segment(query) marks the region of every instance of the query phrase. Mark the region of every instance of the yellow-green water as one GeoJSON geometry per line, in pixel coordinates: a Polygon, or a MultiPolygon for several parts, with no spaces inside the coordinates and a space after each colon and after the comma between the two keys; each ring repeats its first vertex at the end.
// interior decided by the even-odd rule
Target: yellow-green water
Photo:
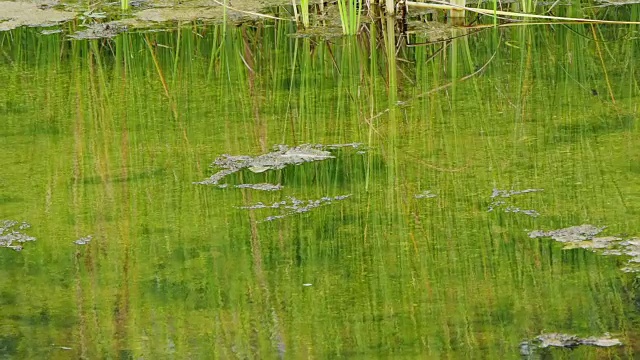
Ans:
{"type": "MultiPolygon", "coordinates": [[[[273,23],[232,27],[190,27],[158,33],[123,33],[114,40],[68,41],[60,35],[41,36],[38,29],[22,28],[0,35],[0,219],[24,220],[33,226],[23,232],[38,238],[18,252],[0,247],[0,358],[19,359],[69,358],[178,359],[360,358],[473,359],[520,358],[519,343],[549,331],[596,337],[610,331],[625,347],[540,350],[557,358],[633,358],[639,343],[635,275],[620,271],[627,258],[606,257],[584,250],[566,250],[548,238],[530,239],[527,232],[586,224],[607,227],[607,235],[640,236],[640,160],[637,57],[640,47],[637,40],[603,42],[597,50],[590,26],[514,28],[462,37],[451,43],[394,49],[397,38],[390,27],[371,29],[366,37],[327,40],[291,37],[291,24],[273,23]],[[355,143],[364,147],[332,151],[337,158],[258,174],[244,170],[224,178],[230,184],[271,182],[285,186],[277,192],[193,185],[215,172],[207,166],[220,155],[259,155],[278,145],[355,143]],[[312,200],[349,194],[349,198],[270,222],[259,222],[280,212],[268,209],[246,210],[238,207],[290,199],[312,200]],[[489,212],[493,190],[544,189],[506,199],[509,205],[539,212],[539,217],[505,212],[506,205],[489,212]],[[449,86],[453,82],[487,64],[482,73],[449,86]],[[92,234],[91,243],[77,246],[73,241],[92,234]],[[415,198],[428,189],[435,197],[415,198]]],[[[597,28],[601,39],[618,39],[620,28],[597,28]]]]}

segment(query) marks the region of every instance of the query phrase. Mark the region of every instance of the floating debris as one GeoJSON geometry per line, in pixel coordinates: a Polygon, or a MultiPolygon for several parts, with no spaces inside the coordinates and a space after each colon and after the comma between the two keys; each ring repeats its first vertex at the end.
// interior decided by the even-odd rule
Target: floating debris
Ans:
{"type": "Polygon", "coordinates": [[[556,333],[550,333],[546,334],[542,334],[531,340],[520,342],[520,355],[527,356],[533,355],[537,349],[542,349],[550,347],[573,348],[583,345],[602,347],[610,347],[623,345],[621,341],[615,338],[611,338],[610,334],[606,333],[601,337],[595,337],[581,338],[575,335],[556,333]]]}
{"type": "Polygon", "coordinates": [[[508,206],[504,211],[506,213],[522,213],[529,216],[533,217],[537,217],[541,214],[535,210],[529,209],[523,209],[516,207],[512,206],[508,206]]]}
{"type": "Polygon", "coordinates": [[[85,237],[82,237],[74,241],[75,244],[78,245],[86,245],[90,243],[92,239],[92,235],[89,235],[85,237]]]}
{"type": "Polygon", "coordinates": [[[503,206],[501,205],[506,205],[506,202],[504,201],[494,201],[489,204],[489,206],[487,212],[491,212],[495,210],[497,208],[503,206]]]}
{"type": "Polygon", "coordinates": [[[37,239],[22,232],[22,230],[30,229],[31,225],[25,222],[19,223],[18,221],[10,220],[5,220],[0,222],[0,247],[10,248],[16,251],[21,251],[24,247],[21,245],[15,245],[14,243],[22,244],[26,242],[34,241],[37,239]],[[14,229],[17,227],[17,230],[14,229]]]}
{"type": "Polygon", "coordinates": [[[278,184],[262,183],[258,184],[245,184],[235,185],[235,188],[247,188],[256,190],[267,191],[277,191],[283,189],[282,185],[278,184]]]}
{"type": "Polygon", "coordinates": [[[77,40],[94,39],[112,38],[118,35],[118,34],[127,30],[127,27],[119,25],[112,23],[95,23],[88,26],[86,30],[79,31],[69,36],[69,38],[77,40]]]}
{"type": "Polygon", "coordinates": [[[92,10],[91,10],[83,12],[80,16],[79,14],[78,19],[83,21],[82,25],[83,24],[84,24],[88,21],[98,19],[103,19],[107,17],[107,14],[104,12],[95,12],[92,10]]]}
{"type": "Polygon", "coordinates": [[[492,193],[491,198],[501,197],[504,198],[508,198],[512,196],[525,194],[528,193],[545,191],[542,189],[536,189],[514,190],[501,190],[494,188],[492,193]]]}
{"type": "Polygon", "coordinates": [[[350,147],[354,149],[358,149],[362,147],[364,143],[349,143],[345,144],[339,144],[319,145],[314,145],[314,146],[325,149],[331,150],[335,150],[343,148],[350,147]]]}
{"type": "Polygon", "coordinates": [[[240,209],[252,210],[269,208],[272,209],[281,209],[286,211],[284,214],[271,216],[264,219],[263,222],[272,221],[290,216],[296,214],[307,212],[315,208],[333,203],[335,201],[340,201],[349,198],[351,194],[346,195],[341,195],[333,197],[325,197],[315,200],[300,200],[294,197],[289,196],[287,200],[283,200],[279,202],[275,202],[271,205],[267,205],[261,202],[248,206],[241,206],[240,209]]]}
{"type": "Polygon", "coordinates": [[[41,33],[43,35],[50,35],[58,33],[62,33],[64,31],[61,29],[44,29],[46,30],[42,30],[41,33]]]}
{"type": "Polygon", "coordinates": [[[540,215],[538,211],[531,209],[522,209],[518,207],[514,206],[508,205],[507,200],[501,200],[504,199],[508,199],[514,196],[519,195],[530,193],[543,191],[543,189],[536,189],[514,190],[500,190],[494,188],[490,198],[494,199],[489,205],[487,211],[491,212],[495,210],[500,207],[507,206],[504,210],[504,212],[509,213],[521,213],[533,217],[537,217],[540,215]]]}
{"type": "Polygon", "coordinates": [[[344,147],[352,147],[356,148],[361,145],[355,143],[351,144],[342,144],[322,145],[304,144],[294,147],[290,147],[286,145],[277,145],[272,152],[254,157],[244,155],[234,156],[226,154],[219,157],[212,163],[211,167],[216,167],[221,169],[209,178],[193,184],[210,185],[216,185],[220,186],[219,182],[225,177],[244,169],[247,169],[255,173],[261,173],[270,170],[278,170],[290,165],[299,165],[308,162],[318,161],[336,158],[327,150],[333,150],[344,147]]]}
{"type": "Polygon", "coordinates": [[[584,225],[574,226],[558,230],[544,231],[540,231],[538,230],[529,232],[529,238],[550,237],[557,241],[565,243],[568,242],[572,242],[589,240],[604,230],[605,226],[599,228],[595,226],[587,224],[582,224],[584,225]]]}
{"type": "Polygon", "coordinates": [[[589,250],[605,256],[627,256],[631,257],[627,262],[627,266],[621,269],[623,272],[640,272],[640,238],[635,237],[626,239],[614,236],[595,237],[607,227],[598,227],[584,223],[583,225],[575,226],[557,230],[545,231],[538,230],[529,232],[529,238],[549,237],[556,241],[564,244],[563,250],[569,250],[579,248],[589,250]]]}
{"type": "Polygon", "coordinates": [[[52,344],[50,345],[52,346],[62,350],[72,350],[72,348],[67,346],[63,346],[52,344]]]}
{"type": "Polygon", "coordinates": [[[438,196],[430,191],[430,190],[426,190],[419,194],[415,194],[414,196],[416,199],[431,198],[437,197],[438,196]]]}

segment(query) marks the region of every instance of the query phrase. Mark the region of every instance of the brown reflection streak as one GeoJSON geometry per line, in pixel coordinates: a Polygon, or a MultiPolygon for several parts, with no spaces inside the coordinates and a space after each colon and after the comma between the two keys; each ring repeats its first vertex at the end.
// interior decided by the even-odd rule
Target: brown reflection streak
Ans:
{"type": "MultiPolygon", "coordinates": [[[[267,308],[270,309],[272,316],[272,333],[271,337],[276,342],[275,346],[281,359],[286,351],[286,347],[284,339],[284,334],[280,324],[279,318],[277,311],[272,304],[269,288],[265,277],[262,260],[262,254],[260,240],[257,227],[257,223],[254,212],[248,211],[251,233],[251,248],[254,265],[254,271],[255,277],[263,293],[256,291],[256,296],[263,298],[267,308]]],[[[244,189],[242,189],[243,202],[247,205],[252,204],[252,199],[251,192],[244,189]]],[[[256,325],[255,329],[259,328],[256,325]]],[[[251,293],[251,289],[248,291],[251,293]]]]}
{"type": "MultiPolygon", "coordinates": [[[[128,350],[128,340],[127,331],[128,325],[130,304],[129,297],[130,260],[129,256],[130,250],[130,226],[131,212],[130,203],[131,199],[130,195],[128,177],[129,141],[126,110],[122,116],[120,152],[121,154],[121,176],[123,180],[121,183],[121,197],[119,203],[121,207],[120,211],[123,221],[120,234],[122,242],[123,262],[122,285],[118,290],[116,301],[117,306],[115,323],[117,350],[128,350]]],[[[122,97],[125,98],[125,92],[127,80],[126,66],[125,65],[122,76],[122,97]]]]}
{"type": "Polygon", "coordinates": [[[89,106],[94,106],[91,110],[91,115],[93,123],[94,136],[97,138],[93,145],[94,149],[96,170],[102,182],[107,186],[106,193],[112,200],[113,194],[109,185],[110,175],[108,167],[109,160],[107,144],[99,144],[97,139],[108,138],[104,135],[110,133],[105,120],[106,114],[105,104],[107,95],[103,92],[107,90],[100,91],[103,84],[104,76],[100,67],[101,61],[99,52],[95,41],[91,43],[91,56],[88,58],[89,62],[89,72],[91,81],[89,83],[91,90],[90,98],[95,99],[89,106]],[[101,158],[98,154],[103,154],[101,158]]]}
{"type": "Polygon", "coordinates": [[[521,93],[521,110],[520,118],[524,121],[527,114],[527,101],[530,94],[532,85],[531,76],[532,54],[532,41],[528,41],[527,44],[526,63],[524,71],[523,82],[521,93]]]}
{"type": "MultiPolygon", "coordinates": [[[[82,167],[83,159],[84,155],[83,151],[84,145],[83,141],[84,135],[84,129],[83,124],[85,116],[83,106],[83,102],[81,77],[76,77],[75,90],[75,105],[74,140],[73,175],[72,194],[73,214],[81,214],[81,192],[79,191],[80,183],[83,174],[82,167]]],[[[77,356],[83,359],[87,359],[87,343],[90,342],[87,338],[87,333],[90,333],[87,328],[87,317],[83,306],[85,297],[81,279],[82,279],[80,266],[81,258],[81,252],[77,248],[74,259],[75,273],[75,282],[76,310],[79,320],[79,325],[77,329],[78,335],[79,352],[77,356]]],[[[81,70],[77,65],[74,69],[74,73],[78,74],[81,70]]],[[[81,233],[76,222],[76,234],[81,233]]]]}
{"type": "Polygon", "coordinates": [[[129,310],[130,306],[129,301],[129,267],[130,263],[129,256],[129,240],[130,236],[129,231],[129,219],[128,215],[123,217],[125,219],[122,228],[121,226],[122,232],[121,234],[123,242],[122,247],[122,251],[124,255],[123,264],[123,269],[121,285],[118,289],[116,297],[115,322],[115,331],[116,349],[121,350],[126,350],[128,343],[127,330],[129,310]]]}
{"type": "Polygon", "coordinates": [[[267,144],[267,129],[266,122],[261,119],[260,114],[260,110],[259,95],[256,90],[256,82],[255,61],[254,56],[251,50],[248,36],[246,31],[246,27],[243,27],[242,31],[243,43],[243,60],[248,69],[248,77],[249,93],[252,103],[252,108],[254,115],[254,119],[256,136],[259,142],[262,153],[266,153],[268,149],[267,144]]]}

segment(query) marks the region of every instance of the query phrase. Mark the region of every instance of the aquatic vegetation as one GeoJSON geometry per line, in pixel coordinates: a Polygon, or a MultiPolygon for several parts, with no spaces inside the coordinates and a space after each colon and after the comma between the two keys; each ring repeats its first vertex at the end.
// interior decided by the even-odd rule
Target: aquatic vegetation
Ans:
{"type": "Polygon", "coordinates": [[[90,243],[92,241],[93,237],[92,235],[87,235],[89,236],[82,237],[74,241],[74,244],[79,245],[86,245],[90,243]]]}
{"type": "Polygon", "coordinates": [[[223,169],[213,174],[210,178],[197,182],[193,184],[209,185],[218,185],[221,180],[227,176],[242,170],[247,169],[255,173],[261,173],[270,170],[277,170],[292,165],[300,165],[304,163],[326,160],[336,158],[330,152],[324,149],[333,150],[343,147],[357,147],[359,144],[345,144],[323,145],[304,144],[299,146],[291,147],[284,145],[277,145],[272,152],[254,157],[244,155],[234,156],[226,154],[219,157],[212,163],[211,167],[223,169]]]}
{"type": "Polygon", "coordinates": [[[494,188],[492,194],[491,193],[491,198],[501,197],[502,198],[509,198],[516,195],[520,195],[529,193],[545,191],[542,189],[535,189],[513,190],[501,190],[494,188]]]}
{"type": "Polygon", "coordinates": [[[81,30],[73,34],[69,35],[69,38],[76,40],[91,39],[112,38],[116,36],[120,33],[127,31],[127,27],[113,23],[94,23],[90,25],[84,30],[81,30]]]}
{"type": "Polygon", "coordinates": [[[360,20],[362,9],[362,0],[337,0],[343,32],[346,35],[354,35],[358,32],[360,25],[360,20]]]}
{"type": "MultiPolygon", "coordinates": [[[[310,26],[309,9],[309,0],[300,0],[301,12],[302,22],[304,27],[307,28],[310,26]]],[[[294,3],[294,7],[295,9],[295,5],[294,3]]]]}
{"type": "Polygon", "coordinates": [[[509,206],[504,209],[505,214],[506,213],[520,213],[533,217],[537,217],[541,215],[538,211],[531,209],[522,209],[518,207],[513,206],[509,206]]]}
{"type": "Polygon", "coordinates": [[[563,250],[568,250],[580,248],[592,251],[602,255],[621,256],[631,257],[627,262],[627,266],[621,269],[623,272],[640,272],[640,238],[634,237],[625,239],[621,237],[612,236],[600,237],[596,237],[607,227],[598,227],[586,224],[561,229],[546,231],[542,231],[538,230],[529,232],[529,238],[549,237],[556,241],[564,244],[563,250]]]}
{"type": "MultiPolygon", "coordinates": [[[[288,3],[293,6],[297,21],[301,21],[307,34],[310,28],[315,27],[319,34],[324,33],[328,27],[317,22],[312,26],[310,17],[314,6],[309,0],[300,0],[299,5],[294,1],[280,1],[265,8],[264,2],[252,1],[235,2],[232,7],[228,1],[213,0],[214,6],[204,6],[200,2],[174,4],[170,6],[162,2],[149,1],[144,3],[145,9],[126,14],[127,18],[122,21],[134,28],[154,27],[161,23],[168,23],[174,21],[193,21],[224,22],[231,20],[238,22],[259,18],[290,21],[288,16],[273,16],[282,12],[282,6],[288,3]],[[298,17],[298,7],[301,11],[298,17]]],[[[0,31],[12,29],[23,25],[36,26],[48,26],[75,19],[85,22],[104,19],[112,11],[114,3],[93,3],[88,11],[85,5],[78,5],[66,0],[58,2],[51,0],[37,3],[0,1],[4,21],[0,23],[0,31]],[[57,6],[68,11],[63,11],[53,8],[57,6]]],[[[521,0],[521,8],[525,13],[497,10],[497,2],[478,2],[480,7],[474,8],[461,6],[447,2],[436,1],[431,3],[407,1],[405,9],[431,9],[448,10],[455,16],[462,16],[467,11],[491,17],[495,26],[499,25],[497,16],[542,19],[549,21],[566,21],[614,24],[638,24],[638,22],[584,18],[563,17],[547,15],[537,15],[532,13],[541,9],[547,13],[560,3],[556,2],[549,6],[541,6],[532,0],[521,0]],[[494,4],[492,9],[481,8],[486,4],[494,4]]],[[[343,35],[356,35],[361,27],[361,16],[370,2],[362,0],[341,0],[325,5],[329,7],[337,7],[335,24],[339,21],[343,35]]],[[[119,0],[122,12],[140,6],[141,0],[119,0]]],[[[421,13],[417,11],[404,11],[402,15],[406,23],[417,17],[411,13],[421,13]]],[[[386,9],[387,14],[393,15],[395,10],[394,0],[387,0],[386,9]]],[[[605,6],[617,6],[631,2],[596,1],[605,6]]],[[[579,11],[585,10],[578,6],[564,4],[570,8],[574,7],[579,11]]],[[[327,13],[323,11],[324,3],[319,7],[325,18],[327,13]]],[[[446,38],[458,37],[452,35],[446,38]]]]}
{"type": "Polygon", "coordinates": [[[429,198],[433,198],[438,196],[429,190],[426,190],[422,192],[414,195],[414,198],[418,199],[429,198]]]}
{"type": "Polygon", "coordinates": [[[529,232],[529,238],[550,237],[559,242],[566,243],[589,240],[604,230],[606,227],[598,227],[588,224],[582,224],[584,225],[574,226],[557,230],[543,231],[538,230],[529,232]]]}
{"type": "Polygon", "coordinates": [[[341,195],[333,197],[325,197],[315,200],[300,200],[294,197],[289,196],[286,200],[275,202],[270,205],[266,205],[261,202],[248,206],[241,206],[240,209],[252,210],[263,209],[273,209],[284,210],[285,214],[270,216],[266,217],[262,222],[266,222],[284,218],[295,214],[306,213],[318,207],[331,204],[336,201],[341,201],[349,198],[351,194],[341,195]]]}
{"type": "Polygon", "coordinates": [[[233,186],[236,188],[241,188],[239,189],[246,188],[255,190],[268,191],[277,191],[283,189],[282,185],[278,184],[261,183],[259,184],[240,184],[233,186]]]}
{"type": "MultiPolygon", "coordinates": [[[[549,239],[523,241],[523,228],[556,229],[559,223],[587,217],[638,235],[637,166],[637,126],[595,138],[590,126],[566,129],[567,142],[550,142],[563,124],[592,122],[594,111],[633,112],[637,104],[636,43],[621,38],[609,27],[601,27],[604,40],[617,106],[589,91],[605,87],[583,25],[503,28],[459,38],[459,62],[452,65],[451,42],[431,43],[421,35],[383,35],[374,23],[365,23],[360,37],[329,40],[292,37],[297,28],[291,22],[255,22],[224,27],[207,25],[175,21],[167,31],[123,33],[108,41],[59,41],[66,36],[40,36],[40,29],[24,28],[1,34],[0,101],[3,176],[0,182],[0,209],[10,217],[37,220],[40,233],[56,235],[21,256],[5,250],[0,282],[6,344],[17,344],[11,358],[48,358],[65,339],[75,339],[69,358],[166,358],[169,350],[175,357],[306,358],[466,358],[480,350],[485,358],[518,358],[518,344],[546,329],[578,334],[600,334],[604,329],[638,338],[630,276],[618,271],[620,260],[577,249],[568,254],[549,239]],[[361,150],[317,148],[336,157],[273,171],[254,174],[248,166],[218,182],[231,190],[195,188],[190,184],[224,168],[206,169],[220,153],[257,156],[273,141],[289,144],[366,141],[367,155],[354,155],[361,150]],[[495,54],[493,62],[476,79],[405,102],[455,80],[495,54]],[[546,192],[518,194],[505,190],[490,199],[494,184],[521,184],[544,188],[546,192]],[[534,220],[502,211],[544,207],[544,215],[534,220]],[[265,181],[293,187],[282,195],[235,188],[278,187],[265,181]],[[96,230],[100,233],[84,249],[70,242],[96,230]],[[503,201],[494,214],[484,213],[490,201],[503,201]],[[353,193],[344,202],[333,197],[353,193]],[[150,174],[131,181],[133,174],[150,174]]],[[[606,352],[584,346],[579,352],[606,352]]]]}
{"type": "Polygon", "coordinates": [[[92,22],[98,19],[103,19],[107,18],[107,14],[104,12],[99,12],[91,10],[83,12],[80,16],[79,14],[78,19],[82,21],[82,25],[84,25],[88,22],[92,22]]]}
{"type": "Polygon", "coordinates": [[[8,248],[12,249],[16,251],[21,251],[23,248],[22,244],[26,242],[31,242],[37,239],[24,233],[21,231],[31,228],[31,225],[25,222],[19,223],[18,221],[10,220],[5,220],[0,223],[0,247],[8,248]],[[18,245],[14,244],[17,243],[18,245]]]}
{"type": "Polygon", "coordinates": [[[522,209],[519,207],[507,204],[509,200],[502,200],[505,199],[510,199],[515,196],[538,192],[544,191],[541,189],[535,189],[513,190],[500,190],[494,188],[490,198],[493,199],[490,203],[487,210],[489,213],[497,209],[506,206],[504,209],[504,212],[509,213],[521,213],[533,217],[537,217],[541,214],[535,210],[531,209],[522,209]]]}
{"type": "Polygon", "coordinates": [[[532,340],[524,341],[520,344],[520,354],[528,357],[534,355],[537,350],[551,347],[566,348],[573,348],[584,345],[586,346],[605,347],[622,346],[623,344],[619,339],[613,338],[607,333],[600,337],[591,337],[583,338],[573,335],[558,333],[545,333],[538,336],[532,340]]]}
{"type": "Polygon", "coordinates": [[[515,12],[498,10],[494,3],[494,9],[473,8],[456,4],[450,4],[446,2],[437,0],[431,3],[411,1],[404,1],[408,7],[420,9],[433,9],[448,10],[452,12],[456,12],[467,11],[482,15],[488,16],[494,19],[494,24],[497,24],[497,16],[504,17],[510,17],[528,19],[543,19],[549,21],[570,21],[583,23],[606,24],[640,24],[640,22],[633,21],[604,20],[587,18],[569,17],[546,15],[540,15],[531,13],[537,8],[532,0],[522,0],[521,3],[523,12],[515,12]]]}

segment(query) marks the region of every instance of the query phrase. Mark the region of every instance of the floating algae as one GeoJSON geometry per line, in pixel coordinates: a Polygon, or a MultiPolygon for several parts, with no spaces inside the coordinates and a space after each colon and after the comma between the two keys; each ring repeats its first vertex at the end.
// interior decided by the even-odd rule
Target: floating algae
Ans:
{"type": "Polygon", "coordinates": [[[620,340],[610,337],[610,334],[606,333],[600,337],[595,337],[581,338],[575,335],[556,333],[546,333],[538,336],[532,340],[524,341],[520,344],[520,353],[524,356],[531,356],[535,354],[536,350],[552,347],[569,348],[574,348],[583,345],[602,347],[607,347],[620,346],[623,344],[620,340]]]}
{"type": "MultiPolygon", "coordinates": [[[[323,145],[304,144],[294,147],[290,147],[286,145],[276,145],[273,152],[257,156],[238,155],[236,156],[225,154],[217,158],[210,166],[221,169],[209,178],[193,184],[210,185],[215,185],[224,188],[226,184],[220,184],[220,181],[227,176],[245,169],[247,169],[255,173],[261,173],[266,171],[282,169],[287,166],[294,165],[299,165],[305,163],[336,158],[328,150],[333,150],[345,147],[350,147],[357,148],[360,144],[341,144],[323,145]]],[[[271,191],[280,189],[281,185],[272,185],[268,187],[263,184],[243,184],[235,187],[246,187],[261,190],[266,190],[271,191]]]]}
{"type": "Polygon", "coordinates": [[[89,236],[82,237],[74,241],[75,244],[78,245],[86,245],[90,243],[93,237],[91,236],[93,235],[87,235],[89,236]]]}
{"type": "Polygon", "coordinates": [[[5,220],[0,222],[0,247],[10,248],[16,251],[21,251],[23,248],[22,244],[26,242],[34,241],[37,239],[23,233],[22,230],[30,229],[31,225],[25,222],[19,223],[13,220],[5,220]]]}
{"type": "Polygon", "coordinates": [[[437,195],[433,193],[429,190],[426,190],[418,194],[415,194],[414,197],[415,199],[432,198],[437,197],[437,195]]]}
{"type": "Polygon", "coordinates": [[[523,209],[516,207],[512,206],[508,206],[504,211],[506,213],[522,213],[529,216],[533,217],[537,217],[541,214],[535,210],[531,209],[523,209]]]}
{"type": "Polygon", "coordinates": [[[247,188],[256,190],[267,191],[277,191],[282,189],[282,185],[278,184],[262,183],[258,184],[242,184],[236,185],[233,187],[238,188],[247,188]]]}
{"type": "Polygon", "coordinates": [[[616,256],[627,256],[631,257],[627,262],[627,266],[621,269],[625,272],[640,272],[640,238],[635,237],[626,239],[621,237],[611,236],[597,237],[605,228],[586,224],[575,226],[556,230],[544,231],[537,230],[529,232],[529,238],[549,237],[556,241],[564,244],[563,250],[567,250],[579,248],[589,250],[597,253],[601,255],[616,256]]]}
{"type": "Polygon", "coordinates": [[[520,195],[535,192],[540,192],[544,190],[542,189],[536,189],[514,190],[502,190],[496,189],[494,188],[492,193],[491,198],[501,197],[504,198],[508,198],[516,195],[520,195]]]}
{"type": "Polygon", "coordinates": [[[241,206],[240,209],[252,210],[261,209],[276,209],[285,210],[285,214],[276,215],[265,218],[262,222],[271,221],[287,217],[296,214],[307,212],[315,208],[333,203],[335,201],[340,201],[349,198],[351,194],[341,195],[333,197],[325,197],[315,200],[300,200],[294,197],[289,196],[287,199],[267,205],[261,202],[248,206],[241,206]]]}
{"type": "Polygon", "coordinates": [[[488,207],[487,211],[490,212],[504,206],[504,212],[509,213],[521,213],[533,217],[537,217],[541,214],[535,210],[531,209],[522,209],[518,207],[508,204],[508,202],[514,196],[543,191],[543,189],[535,189],[513,190],[500,190],[494,188],[491,197],[492,200],[488,207]]]}
{"type": "Polygon", "coordinates": [[[39,5],[35,2],[26,2],[0,1],[0,31],[8,31],[23,26],[44,26],[42,27],[57,25],[75,18],[76,13],[57,10],[45,3],[39,5]]]}
{"type": "Polygon", "coordinates": [[[592,239],[596,235],[603,231],[605,227],[598,227],[586,224],[556,230],[544,231],[537,230],[529,232],[529,237],[533,238],[544,237],[550,237],[556,241],[565,243],[570,242],[578,242],[592,239]]]}
{"type": "Polygon", "coordinates": [[[127,27],[123,26],[113,23],[95,23],[90,25],[84,30],[79,31],[69,36],[69,38],[76,40],[95,39],[112,38],[118,35],[118,34],[127,30],[127,27]]]}

